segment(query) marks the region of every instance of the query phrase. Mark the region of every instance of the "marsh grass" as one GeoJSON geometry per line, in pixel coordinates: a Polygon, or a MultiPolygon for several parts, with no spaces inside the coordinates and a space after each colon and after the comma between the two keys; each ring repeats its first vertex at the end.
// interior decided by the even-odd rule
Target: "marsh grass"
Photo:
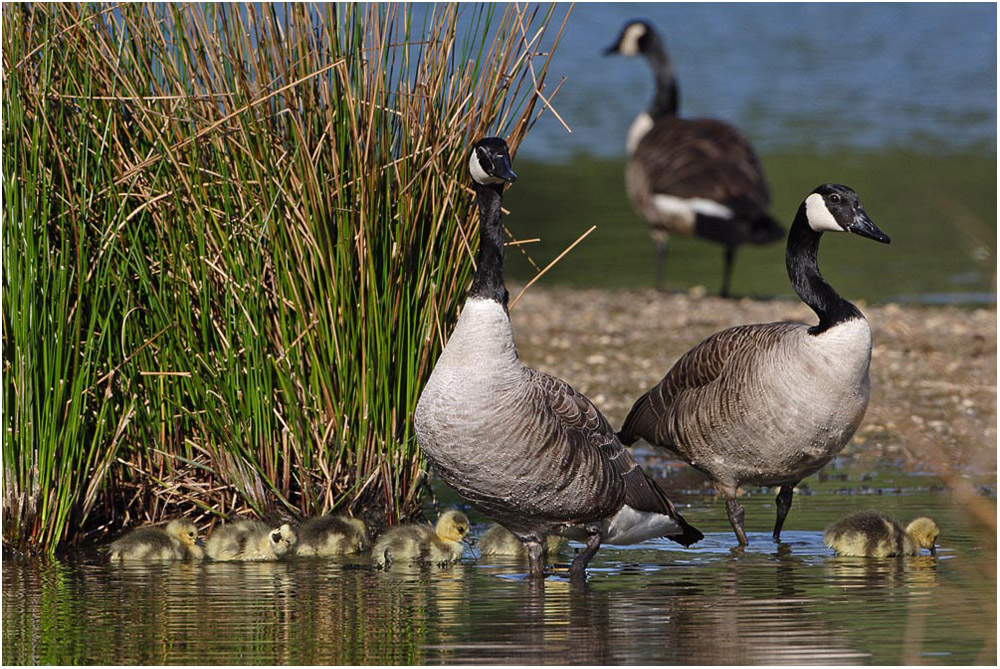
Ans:
{"type": "Polygon", "coordinates": [[[3,184],[4,544],[21,551],[47,551],[135,523],[184,512],[205,521],[248,512],[294,516],[348,507],[378,525],[419,511],[422,466],[409,419],[420,388],[453,320],[472,271],[475,240],[472,199],[464,178],[469,140],[488,134],[503,134],[515,149],[559,88],[545,85],[546,67],[565,21],[550,9],[490,6],[298,5],[6,5],[3,9],[3,184]]]}

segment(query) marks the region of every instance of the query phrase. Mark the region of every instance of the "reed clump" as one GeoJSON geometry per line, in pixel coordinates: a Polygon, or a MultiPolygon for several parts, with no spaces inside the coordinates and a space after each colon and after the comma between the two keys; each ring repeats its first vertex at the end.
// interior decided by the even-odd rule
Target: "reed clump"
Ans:
{"type": "Polygon", "coordinates": [[[499,133],[515,148],[555,93],[545,82],[548,59],[565,21],[550,9],[488,6],[302,5],[15,5],[3,7],[3,399],[3,542],[18,551],[48,551],[144,520],[182,514],[194,518],[248,511],[303,516],[348,507],[377,527],[419,509],[421,460],[409,417],[471,276],[475,242],[472,200],[463,178],[469,139],[499,133]]]}

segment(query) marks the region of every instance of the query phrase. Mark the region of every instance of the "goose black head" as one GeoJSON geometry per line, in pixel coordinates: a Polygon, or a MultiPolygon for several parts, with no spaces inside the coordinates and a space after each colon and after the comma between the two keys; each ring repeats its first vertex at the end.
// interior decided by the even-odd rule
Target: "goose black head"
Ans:
{"type": "Polygon", "coordinates": [[[616,41],[604,50],[605,55],[619,54],[630,57],[645,53],[647,49],[656,38],[656,34],[651,24],[643,20],[632,20],[624,26],[616,41]]]}
{"type": "Polygon", "coordinates": [[[849,232],[886,244],[890,243],[890,238],[878,229],[864,210],[855,191],[846,186],[828,183],[817,187],[803,202],[807,222],[810,228],[817,232],[849,232]]]}
{"type": "Polygon", "coordinates": [[[516,181],[517,177],[511,167],[511,160],[506,142],[497,136],[480,139],[473,147],[470,157],[469,168],[471,176],[476,183],[483,185],[493,185],[516,181]]]}

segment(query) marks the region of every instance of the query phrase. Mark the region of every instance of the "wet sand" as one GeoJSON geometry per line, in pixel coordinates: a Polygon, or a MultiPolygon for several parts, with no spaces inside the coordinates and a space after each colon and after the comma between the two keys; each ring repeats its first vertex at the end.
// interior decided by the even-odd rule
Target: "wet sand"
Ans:
{"type": "MultiPolygon", "coordinates": [[[[914,307],[891,304],[871,306],[858,302],[872,326],[871,400],[864,422],[843,453],[864,466],[891,464],[909,471],[947,471],[978,474],[997,472],[996,308],[914,307]]],[[[562,378],[592,399],[616,427],[620,426],[634,399],[661,379],[680,355],[714,332],[733,325],[789,320],[815,324],[815,315],[801,302],[789,300],[726,300],[692,294],[661,294],[651,290],[606,290],[532,286],[510,312],[520,356],[529,365],[562,378]]],[[[512,300],[520,291],[520,286],[511,287],[512,300]]]]}

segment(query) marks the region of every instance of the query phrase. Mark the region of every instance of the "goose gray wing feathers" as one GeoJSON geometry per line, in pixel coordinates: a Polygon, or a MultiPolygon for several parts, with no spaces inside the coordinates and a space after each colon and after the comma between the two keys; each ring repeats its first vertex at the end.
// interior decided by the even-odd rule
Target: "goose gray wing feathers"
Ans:
{"type": "Polygon", "coordinates": [[[656,124],[640,141],[631,159],[640,165],[648,176],[650,191],[654,194],[667,194],[682,198],[704,198],[731,207],[735,206],[765,210],[770,201],[770,194],[757,156],[744,136],[729,124],[710,119],[687,119],[669,118],[656,124]]]}
{"type": "Polygon", "coordinates": [[[692,416],[718,408],[702,399],[703,391],[710,387],[726,383],[726,378],[731,375],[727,370],[745,368],[740,361],[779,344],[782,339],[803,326],[789,321],[775,323],[738,326],[721,331],[707,338],[680,358],[660,382],[644,394],[635,402],[618,435],[623,444],[630,445],[640,437],[652,444],[675,450],[673,436],[681,424],[692,416]]]}
{"type": "MultiPolygon", "coordinates": [[[[617,481],[624,487],[624,503],[636,510],[662,514],[677,519],[683,527],[688,527],[657,483],[648,477],[618,438],[610,423],[588,398],[560,379],[533,370],[531,384],[537,388],[551,410],[553,416],[563,427],[562,433],[568,447],[567,459],[601,459],[606,480],[617,481]]],[[[697,538],[691,537],[691,543],[701,538],[700,533],[690,527],[693,532],[698,534],[697,538]]],[[[564,468],[571,463],[563,462],[564,468]]]]}

